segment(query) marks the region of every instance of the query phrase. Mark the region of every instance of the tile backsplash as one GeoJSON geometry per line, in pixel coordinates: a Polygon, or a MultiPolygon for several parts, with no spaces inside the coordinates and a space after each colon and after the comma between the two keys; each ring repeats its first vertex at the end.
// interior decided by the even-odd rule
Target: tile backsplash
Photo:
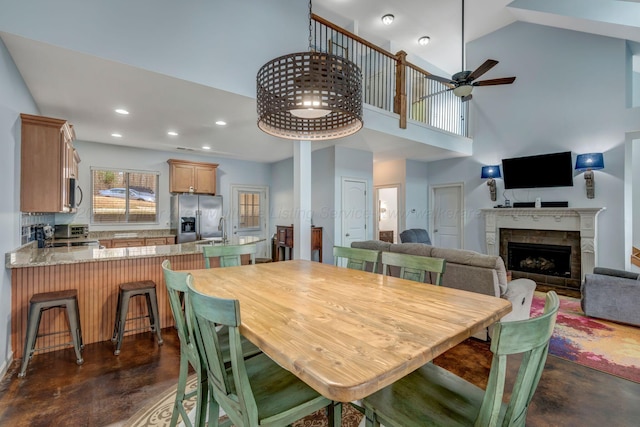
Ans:
{"type": "Polygon", "coordinates": [[[55,222],[55,214],[51,213],[23,213],[21,217],[21,244],[25,244],[31,241],[35,240],[35,229],[34,231],[36,225],[45,224],[53,225],[55,222]]]}

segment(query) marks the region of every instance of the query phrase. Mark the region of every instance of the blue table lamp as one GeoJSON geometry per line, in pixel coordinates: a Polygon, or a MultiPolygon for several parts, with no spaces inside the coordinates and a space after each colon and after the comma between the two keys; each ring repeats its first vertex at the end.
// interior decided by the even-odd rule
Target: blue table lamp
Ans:
{"type": "Polygon", "coordinates": [[[595,186],[593,170],[604,169],[603,153],[589,153],[587,154],[579,154],[576,159],[575,171],[584,172],[584,176],[586,183],[587,198],[592,199],[595,197],[595,186]]]}
{"type": "Polygon", "coordinates": [[[481,178],[487,179],[487,185],[489,186],[491,198],[492,201],[496,201],[496,187],[495,178],[501,178],[500,168],[499,165],[489,165],[487,166],[483,166],[481,172],[481,178]]]}

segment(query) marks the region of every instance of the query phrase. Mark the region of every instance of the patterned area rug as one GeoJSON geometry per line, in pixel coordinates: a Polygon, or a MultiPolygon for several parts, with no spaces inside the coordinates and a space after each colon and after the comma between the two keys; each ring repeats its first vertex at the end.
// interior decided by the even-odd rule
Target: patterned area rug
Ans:
{"type": "MultiPolygon", "coordinates": [[[[175,395],[176,387],[172,387],[160,395],[156,401],[149,404],[132,416],[127,422],[123,424],[123,427],[162,427],[169,426],[171,418],[175,395]]],[[[328,420],[324,411],[318,411],[292,424],[293,427],[328,427],[328,420]]],[[[342,424],[343,427],[358,427],[364,416],[350,405],[343,405],[342,424]]],[[[187,383],[187,392],[194,389],[196,385],[196,376],[191,376],[187,383]]],[[[184,404],[188,411],[195,407],[195,397],[184,404]]],[[[223,416],[220,421],[227,418],[223,416]]]]}
{"type": "MultiPolygon", "coordinates": [[[[587,317],[582,312],[579,299],[559,295],[560,301],[560,307],[554,332],[551,340],[549,353],[555,356],[629,380],[640,383],[640,328],[608,321],[587,317]]],[[[545,294],[537,291],[534,296],[531,311],[531,316],[537,316],[543,312],[545,294]]]]}

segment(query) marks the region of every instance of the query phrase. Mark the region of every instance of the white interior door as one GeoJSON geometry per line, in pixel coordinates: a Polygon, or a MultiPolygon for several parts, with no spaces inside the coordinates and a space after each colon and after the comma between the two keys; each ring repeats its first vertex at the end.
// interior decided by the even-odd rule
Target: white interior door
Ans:
{"type": "Polygon", "coordinates": [[[262,186],[232,185],[231,188],[232,198],[232,202],[230,210],[230,228],[229,237],[232,244],[240,243],[241,237],[254,236],[263,239],[257,245],[257,250],[256,257],[271,258],[271,241],[267,234],[269,229],[268,218],[269,207],[268,204],[268,187],[262,186]]]}
{"type": "Polygon", "coordinates": [[[367,185],[367,181],[363,180],[343,178],[342,183],[342,234],[341,245],[349,248],[353,241],[363,241],[367,239],[366,232],[366,226],[368,213],[367,210],[367,196],[366,191],[367,185]]]}
{"type": "Polygon", "coordinates": [[[439,247],[457,249],[462,249],[463,245],[463,184],[456,184],[437,186],[432,186],[432,196],[430,199],[432,202],[433,221],[432,228],[432,245],[439,247]]]}

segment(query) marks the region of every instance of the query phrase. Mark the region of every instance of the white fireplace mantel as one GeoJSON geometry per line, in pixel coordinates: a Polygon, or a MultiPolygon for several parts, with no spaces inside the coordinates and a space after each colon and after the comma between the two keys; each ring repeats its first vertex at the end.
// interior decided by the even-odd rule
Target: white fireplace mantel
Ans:
{"type": "Polygon", "coordinates": [[[596,207],[594,208],[504,208],[482,209],[485,219],[485,234],[487,253],[491,255],[499,255],[499,232],[500,228],[521,229],[553,230],[562,231],[580,231],[581,261],[581,282],[584,278],[584,275],[592,272],[597,260],[597,218],[599,213],[607,208],[603,207],[596,207]]]}

